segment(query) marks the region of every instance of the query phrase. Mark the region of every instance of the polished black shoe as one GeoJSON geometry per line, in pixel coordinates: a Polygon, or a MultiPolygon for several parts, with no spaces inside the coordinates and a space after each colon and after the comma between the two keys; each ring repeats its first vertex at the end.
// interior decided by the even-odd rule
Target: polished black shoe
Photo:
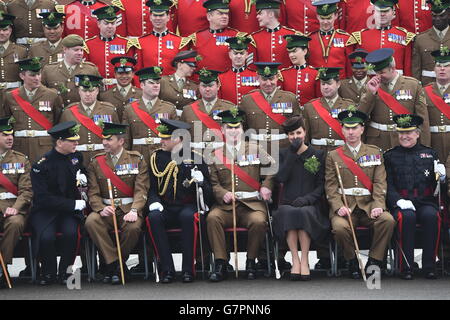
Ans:
{"type": "Polygon", "coordinates": [[[111,275],[110,281],[112,285],[116,285],[121,284],[121,280],[120,273],[114,273],[116,274],[112,274],[112,277],[111,275]]]}
{"type": "Polygon", "coordinates": [[[55,276],[50,274],[49,274],[42,276],[39,281],[39,285],[43,286],[50,285],[54,283],[55,283],[55,276]]]}
{"type": "Polygon", "coordinates": [[[27,278],[32,276],[31,273],[31,269],[28,265],[24,270],[20,271],[19,276],[20,278],[24,277],[28,277],[27,278]]]}
{"type": "Polygon", "coordinates": [[[367,278],[374,274],[375,272],[379,272],[381,276],[381,271],[383,267],[383,261],[380,261],[369,257],[364,270],[365,273],[367,278]],[[375,267],[375,270],[369,273],[368,272],[369,267],[370,267],[373,266],[378,267],[378,271],[375,267]]]}
{"type": "Polygon", "coordinates": [[[228,278],[227,263],[226,261],[219,259],[215,261],[214,266],[215,264],[214,270],[211,274],[209,278],[210,282],[219,282],[228,278]]]}
{"type": "MultiPolygon", "coordinates": [[[[5,274],[4,273],[2,268],[0,268],[0,288],[7,288],[8,286],[5,274]]],[[[9,272],[8,275],[11,282],[11,277],[9,276],[9,272]]]]}
{"type": "Polygon", "coordinates": [[[328,258],[322,258],[315,264],[314,269],[317,270],[324,270],[331,269],[331,260],[328,258]]]}
{"type": "Polygon", "coordinates": [[[301,274],[295,273],[290,273],[289,278],[290,281],[300,281],[301,279],[301,274]]]}
{"type": "Polygon", "coordinates": [[[360,279],[361,277],[361,273],[359,267],[358,261],[356,258],[351,260],[348,263],[349,277],[352,279],[360,279]]]}
{"type": "Polygon", "coordinates": [[[437,276],[435,271],[433,270],[424,270],[423,272],[426,279],[430,279],[432,280],[437,279],[437,276]]]}
{"type": "Polygon", "coordinates": [[[256,264],[254,259],[247,259],[246,264],[246,276],[248,280],[255,280],[257,276],[256,273],[256,264]]]}
{"type": "Polygon", "coordinates": [[[310,281],[311,279],[311,275],[302,275],[301,273],[300,277],[300,281],[310,281]]]}
{"type": "Polygon", "coordinates": [[[182,275],[182,282],[185,283],[190,283],[194,281],[194,277],[192,273],[190,272],[183,272],[182,275]]]}
{"type": "Polygon", "coordinates": [[[284,259],[277,259],[278,267],[281,272],[290,270],[292,267],[291,263],[290,263],[284,259]]]}
{"type": "Polygon", "coordinates": [[[59,276],[58,281],[61,285],[67,285],[67,282],[68,278],[73,274],[68,273],[64,273],[64,274],[59,276]]]}
{"type": "Polygon", "coordinates": [[[168,272],[163,272],[161,279],[161,283],[167,284],[172,283],[175,279],[175,273],[172,271],[166,271],[168,272]]]}
{"type": "Polygon", "coordinates": [[[401,279],[406,280],[412,280],[414,279],[413,272],[412,270],[408,269],[404,271],[403,271],[400,276],[401,279]]]}

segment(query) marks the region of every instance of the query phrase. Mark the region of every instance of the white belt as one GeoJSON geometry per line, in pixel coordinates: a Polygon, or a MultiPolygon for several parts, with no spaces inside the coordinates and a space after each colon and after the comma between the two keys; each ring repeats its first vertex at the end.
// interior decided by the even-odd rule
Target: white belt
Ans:
{"type": "Polygon", "coordinates": [[[76,148],[77,151],[92,151],[103,150],[104,148],[103,144],[85,144],[81,145],[77,145],[76,148]]]}
{"type": "Polygon", "coordinates": [[[255,192],[235,192],[235,194],[236,198],[240,200],[243,199],[255,198],[259,197],[259,192],[257,191],[253,191],[255,192]]]}
{"type": "Polygon", "coordinates": [[[113,78],[104,78],[103,80],[103,84],[106,85],[113,85],[117,84],[117,79],[113,78]]]}
{"type": "MultiPolygon", "coordinates": [[[[134,202],[134,198],[128,197],[126,198],[115,198],[113,199],[114,203],[115,206],[126,205],[134,202]]],[[[103,203],[109,205],[111,205],[111,200],[109,199],[102,199],[103,203]]]]}
{"type": "Polygon", "coordinates": [[[320,139],[311,139],[311,144],[315,145],[324,146],[341,146],[345,144],[344,140],[334,139],[322,138],[320,139]]]}
{"type": "Polygon", "coordinates": [[[34,44],[34,43],[47,40],[46,38],[39,38],[25,37],[21,37],[23,38],[18,38],[16,41],[17,44],[34,44]]]}
{"type": "Polygon", "coordinates": [[[14,132],[14,136],[17,137],[40,137],[49,136],[48,132],[45,130],[21,130],[14,132]]]}
{"type": "Polygon", "coordinates": [[[446,132],[450,132],[450,125],[443,125],[441,126],[430,126],[430,132],[437,133],[446,132]]]}
{"type": "Polygon", "coordinates": [[[147,138],[133,139],[133,145],[145,145],[158,144],[161,142],[161,138],[156,138],[151,137],[147,138]]]}
{"type": "Polygon", "coordinates": [[[435,78],[436,76],[435,72],[433,71],[422,70],[422,76],[431,77],[435,78]]]}
{"type": "Polygon", "coordinates": [[[21,86],[21,81],[17,81],[15,82],[0,82],[0,89],[6,89],[17,88],[21,86]]]}
{"type": "MultiPolygon", "coordinates": [[[[371,193],[368,189],[362,188],[345,188],[344,191],[345,195],[362,196],[372,195],[371,194],[371,193]]],[[[339,194],[343,194],[342,193],[341,189],[338,190],[339,194]]]]}
{"type": "Polygon", "coordinates": [[[222,142],[191,142],[190,145],[191,148],[203,149],[207,147],[210,147],[217,148],[221,147],[225,144],[222,142]]]}
{"type": "Polygon", "coordinates": [[[0,200],[13,199],[18,197],[12,193],[8,192],[2,192],[4,193],[0,193],[0,200]]]}
{"type": "Polygon", "coordinates": [[[369,126],[382,131],[396,131],[396,124],[388,124],[390,125],[380,124],[373,121],[372,120],[369,124],[369,126]]]}
{"type": "Polygon", "coordinates": [[[251,133],[250,138],[254,140],[266,141],[271,141],[282,140],[287,138],[287,135],[285,134],[252,134],[251,133]]]}

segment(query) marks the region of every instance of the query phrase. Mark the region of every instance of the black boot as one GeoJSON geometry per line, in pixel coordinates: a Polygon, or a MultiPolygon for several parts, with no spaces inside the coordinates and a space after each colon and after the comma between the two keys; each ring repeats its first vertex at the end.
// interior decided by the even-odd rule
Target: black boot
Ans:
{"type": "Polygon", "coordinates": [[[227,279],[228,275],[227,267],[227,263],[226,261],[221,259],[217,259],[214,263],[214,270],[210,276],[209,280],[213,282],[219,282],[223,280],[227,279]]]}
{"type": "Polygon", "coordinates": [[[405,268],[405,270],[401,272],[400,277],[401,279],[406,280],[413,280],[414,276],[413,278],[413,270],[409,268],[405,268]]]}
{"type": "MultiPolygon", "coordinates": [[[[3,268],[0,267],[0,289],[5,288],[9,287],[8,286],[5,273],[4,274],[3,268]]],[[[9,279],[11,279],[11,277],[9,277],[9,272],[8,275],[9,279]]]]}
{"type": "Polygon", "coordinates": [[[358,260],[355,258],[351,260],[348,263],[349,277],[352,279],[360,279],[361,277],[361,273],[359,267],[358,260]]]}
{"type": "Polygon", "coordinates": [[[315,264],[314,269],[317,270],[326,270],[331,269],[331,260],[328,258],[322,258],[315,264]]]}
{"type": "Polygon", "coordinates": [[[248,280],[255,280],[257,276],[256,273],[256,266],[255,259],[247,259],[246,264],[246,276],[248,280]]]}
{"type": "Polygon", "coordinates": [[[162,273],[161,282],[162,283],[167,284],[172,283],[175,279],[175,272],[173,271],[167,271],[162,273]]]}
{"type": "Polygon", "coordinates": [[[366,265],[364,270],[367,278],[372,275],[376,272],[378,272],[380,275],[381,277],[381,271],[383,267],[383,261],[380,261],[369,257],[366,265]],[[378,267],[378,271],[376,271],[376,269],[370,273],[367,271],[370,266],[374,266],[378,267]]]}

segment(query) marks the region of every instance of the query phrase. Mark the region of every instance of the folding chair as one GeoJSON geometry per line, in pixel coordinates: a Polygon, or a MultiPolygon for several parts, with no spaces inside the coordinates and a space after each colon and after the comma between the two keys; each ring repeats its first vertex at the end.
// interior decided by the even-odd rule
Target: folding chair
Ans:
{"type": "MultiPolygon", "coordinates": [[[[29,259],[29,261],[33,261],[32,247],[31,238],[31,233],[29,232],[24,232],[20,238],[18,242],[14,251],[14,257],[24,257],[27,255],[29,259]],[[22,245],[25,244],[26,242],[26,252],[23,251],[22,245]]],[[[31,271],[31,275],[30,280],[31,278],[32,282],[35,276],[35,270],[33,265],[30,266],[31,271]]],[[[1,234],[0,232],[0,241],[3,239],[4,235],[3,231],[1,234]]]]}

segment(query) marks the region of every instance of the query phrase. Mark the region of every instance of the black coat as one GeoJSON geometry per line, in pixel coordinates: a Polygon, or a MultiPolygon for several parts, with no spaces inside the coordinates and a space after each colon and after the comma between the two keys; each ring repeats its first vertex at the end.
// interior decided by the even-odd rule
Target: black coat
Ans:
{"type": "Polygon", "coordinates": [[[81,211],[75,211],[75,200],[80,199],[79,192],[76,185],[76,174],[79,169],[84,173],[83,158],[81,152],[76,152],[68,155],[64,155],[58,152],[54,148],[45,154],[40,160],[33,164],[31,172],[31,178],[33,193],[33,199],[30,217],[30,222],[33,232],[33,251],[36,255],[39,250],[39,240],[44,230],[60,215],[76,215],[81,220],[83,216],[81,211]]]}

